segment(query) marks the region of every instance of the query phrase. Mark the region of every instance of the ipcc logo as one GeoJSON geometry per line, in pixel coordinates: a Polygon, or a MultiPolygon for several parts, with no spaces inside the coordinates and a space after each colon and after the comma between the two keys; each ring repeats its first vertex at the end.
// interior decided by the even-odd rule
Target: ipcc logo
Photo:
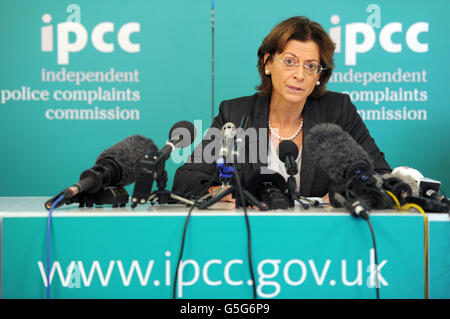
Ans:
{"type": "MultiPolygon", "coordinates": [[[[84,26],[78,22],[65,22],[57,23],[57,62],[60,66],[69,64],[69,54],[79,52],[85,48],[88,42],[89,36],[88,32],[84,26]],[[75,36],[75,41],[70,42],[69,37],[72,32],[75,36]]],[[[96,25],[92,30],[90,36],[92,44],[96,50],[106,53],[114,52],[115,48],[113,43],[107,43],[104,38],[106,33],[112,33],[116,30],[113,22],[103,22],[96,25]]],[[[117,36],[117,42],[121,49],[129,53],[135,53],[140,52],[140,44],[131,42],[130,38],[132,34],[140,32],[140,24],[136,22],[130,22],[123,25],[118,29],[117,36]]],[[[53,43],[54,31],[53,25],[48,25],[41,28],[41,51],[46,52],[54,52],[53,43]]],[[[50,24],[52,20],[52,16],[47,13],[42,16],[42,21],[46,24],[50,24]]]]}
{"type": "MultiPolygon", "coordinates": [[[[358,54],[369,52],[375,45],[377,36],[372,25],[360,22],[350,23],[345,25],[345,65],[356,65],[356,58],[358,54]],[[359,44],[357,40],[359,33],[364,40],[359,44]]],[[[394,33],[403,33],[403,25],[399,22],[391,22],[382,27],[378,27],[380,31],[378,36],[379,42],[383,50],[390,53],[400,53],[403,49],[402,44],[393,42],[392,38],[394,33]]],[[[404,35],[407,47],[412,51],[418,53],[423,53],[428,52],[428,43],[423,43],[419,41],[419,34],[428,32],[430,25],[426,22],[417,22],[409,26],[404,35]]],[[[336,45],[336,53],[341,52],[341,26],[331,27],[328,34],[336,45]]],[[[339,24],[341,18],[337,15],[333,15],[330,20],[333,25],[339,24]]]]}

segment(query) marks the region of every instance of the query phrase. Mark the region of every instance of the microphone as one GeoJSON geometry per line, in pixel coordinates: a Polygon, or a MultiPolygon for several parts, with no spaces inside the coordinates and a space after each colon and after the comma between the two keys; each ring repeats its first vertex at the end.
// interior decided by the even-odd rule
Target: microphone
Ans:
{"type": "Polygon", "coordinates": [[[287,181],[289,197],[290,197],[289,204],[290,207],[294,207],[295,199],[296,181],[294,177],[298,172],[298,168],[295,161],[298,155],[298,149],[295,143],[289,140],[285,140],[279,143],[277,152],[280,159],[285,165],[286,171],[289,176],[287,181]]]}
{"type": "Polygon", "coordinates": [[[280,142],[277,152],[279,155],[280,160],[285,164],[286,171],[290,176],[295,175],[298,173],[298,169],[297,165],[295,161],[298,155],[298,150],[297,146],[294,142],[287,140],[283,140],[285,141],[280,142]]]}
{"type": "Polygon", "coordinates": [[[341,205],[347,208],[353,215],[368,219],[368,211],[370,207],[377,207],[384,206],[387,200],[391,201],[376,185],[376,180],[372,177],[373,173],[373,168],[371,159],[361,146],[346,132],[338,125],[330,123],[324,123],[314,126],[305,137],[304,142],[305,151],[310,155],[316,165],[322,169],[329,177],[332,181],[330,189],[330,199],[333,206],[337,206],[341,205]]]}
{"type": "Polygon", "coordinates": [[[183,148],[189,146],[195,140],[196,136],[196,131],[194,126],[191,122],[187,121],[179,121],[173,125],[169,133],[169,141],[167,141],[165,146],[161,150],[157,161],[162,160],[167,160],[170,156],[171,152],[176,148],[183,148]]]}
{"type": "Polygon", "coordinates": [[[227,158],[228,150],[229,141],[230,141],[234,142],[234,138],[236,135],[236,129],[235,125],[231,122],[227,122],[229,123],[224,124],[221,130],[221,132],[223,136],[223,143],[219,153],[221,157],[227,158]]]}
{"type": "Polygon", "coordinates": [[[391,176],[399,179],[410,187],[412,196],[419,196],[419,187],[417,183],[414,178],[408,175],[405,175],[399,172],[394,169],[391,174],[384,174],[383,177],[384,178],[391,176]]]}
{"type": "Polygon", "coordinates": [[[402,176],[397,176],[393,174],[386,173],[380,176],[379,175],[375,176],[380,179],[380,185],[384,190],[389,191],[396,197],[401,204],[405,203],[407,197],[413,195],[411,194],[416,194],[417,184],[415,188],[411,184],[411,180],[406,179],[402,176]]]}
{"type": "Polygon", "coordinates": [[[259,200],[264,203],[265,203],[268,209],[288,209],[289,205],[289,200],[285,192],[287,189],[287,185],[285,180],[282,175],[274,171],[264,167],[259,167],[248,179],[246,183],[248,187],[248,191],[259,200]]]}
{"type": "MultiPolygon", "coordinates": [[[[374,231],[369,216],[369,212],[371,208],[381,208],[392,207],[392,200],[377,184],[377,178],[374,177],[372,161],[369,156],[359,144],[346,132],[338,125],[330,123],[323,123],[315,126],[306,134],[304,142],[305,150],[319,167],[329,176],[332,181],[330,189],[330,200],[333,206],[336,205],[336,201],[343,206],[355,217],[360,217],[366,221],[369,227],[373,243],[375,266],[378,262],[376,243],[374,231]]],[[[379,296],[378,277],[376,277],[376,294],[378,300],[379,296]]]]}
{"type": "Polygon", "coordinates": [[[195,126],[190,121],[180,121],[173,125],[169,133],[169,140],[166,144],[160,151],[156,150],[151,150],[143,155],[139,160],[137,170],[138,172],[131,201],[133,209],[138,204],[145,204],[149,198],[152,191],[153,183],[156,179],[158,188],[157,193],[158,199],[155,199],[161,203],[165,203],[168,199],[169,192],[165,190],[167,182],[167,173],[165,170],[165,161],[169,158],[172,151],[176,148],[183,148],[191,144],[194,140],[196,136],[195,126]]]}
{"type": "Polygon", "coordinates": [[[423,208],[427,212],[448,212],[450,209],[450,202],[444,195],[439,193],[441,182],[424,177],[418,170],[408,167],[402,166],[403,167],[398,167],[393,170],[392,175],[397,177],[409,185],[413,192],[404,198],[405,201],[417,204],[423,208]]]}
{"type": "Polygon", "coordinates": [[[338,185],[342,185],[351,178],[357,175],[364,179],[373,174],[373,170],[372,161],[369,156],[365,151],[347,132],[343,131],[341,127],[335,124],[329,123],[322,123],[311,128],[304,140],[304,144],[305,150],[319,167],[329,176],[332,181],[338,185]]]}
{"type": "Polygon", "coordinates": [[[232,122],[228,122],[223,125],[221,132],[223,136],[223,140],[222,145],[219,152],[219,157],[216,162],[217,162],[217,166],[219,170],[220,179],[226,178],[230,178],[233,176],[234,168],[230,166],[226,166],[226,160],[228,153],[229,147],[234,147],[234,138],[236,135],[236,127],[232,122]]]}
{"type": "MultiPolygon", "coordinates": [[[[150,150],[157,150],[157,148],[151,139],[146,138],[140,135],[133,135],[121,141],[109,148],[103,151],[98,157],[93,167],[82,172],[79,182],[65,189],[58,195],[45,203],[45,208],[50,209],[53,203],[60,195],[64,195],[64,199],[69,199],[82,192],[95,193],[106,187],[120,187],[128,185],[134,182],[138,175],[137,165],[140,158],[150,150]]],[[[65,201],[61,201],[56,207],[63,205],[65,201]]]]}
{"type": "Polygon", "coordinates": [[[393,170],[393,175],[401,176],[404,178],[408,178],[413,180],[416,184],[418,188],[418,195],[435,199],[441,200],[442,196],[439,194],[441,182],[425,177],[417,170],[409,167],[403,166],[402,167],[398,167],[393,170]]]}

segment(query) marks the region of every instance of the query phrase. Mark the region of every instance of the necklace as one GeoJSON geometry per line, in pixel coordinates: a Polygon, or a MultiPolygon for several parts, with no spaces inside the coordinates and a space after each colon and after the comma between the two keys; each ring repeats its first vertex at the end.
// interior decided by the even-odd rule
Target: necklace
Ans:
{"type": "Polygon", "coordinates": [[[269,119],[268,123],[269,129],[272,135],[274,135],[277,139],[282,140],[291,140],[295,138],[300,132],[302,128],[303,124],[303,118],[296,132],[292,135],[288,137],[282,137],[275,133],[274,129],[272,127],[269,119]]]}

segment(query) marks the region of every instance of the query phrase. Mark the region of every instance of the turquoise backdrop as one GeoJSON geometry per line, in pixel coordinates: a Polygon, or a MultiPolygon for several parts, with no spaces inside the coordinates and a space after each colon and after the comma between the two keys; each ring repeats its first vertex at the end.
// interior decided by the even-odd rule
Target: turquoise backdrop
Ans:
{"type": "MultiPolygon", "coordinates": [[[[253,94],[260,81],[257,69],[257,51],[264,38],[276,24],[292,16],[305,15],[311,19],[320,23],[329,34],[331,28],[339,27],[340,41],[340,52],[335,53],[335,73],[358,72],[389,72],[393,75],[399,68],[404,72],[427,72],[422,82],[382,82],[376,83],[344,82],[346,78],[337,80],[327,86],[330,91],[348,92],[380,149],[384,152],[391,167],[406,166],[416,168],[426,177],[441,180],[443,191],[450,192],[450,145],[447,140],[450,135],[450,111],[446,106],[448,102],[447,77],[450,70],[447,58],[450,47],[448,15],[450,11],[450,1],[442,0],[425,2],[421,1],[341,1],[321,0],[310,2],[290,0],[275,2],[269,0],[249,1],[228,0],[216,2],[215,18],[216,23],[215,38],[215,88],[214,93],[216,113],[221,100],[253,94]],[[351,32],[351,23],[364,23],[373,30],[375,41],[369,51],[356,54],[355,65],[347,65],[345,60],[350,58],[355,46],[349,43],[347,51],[347,32],[351,32]],[[420,101],[382,101],[354,99],[359,96],[374,95],[387,89],[391,91],[411,91],[414,98],[420,101]],[[406,35],[411,26],[421,22],[428,24],[428,31],[419,33],[417,38],[420,43],[428,45],[427,51],[422,53],[411,51],[406,40],[406,35]],[[380,35],[385,26],[395,22],[401,24],[401,32],[393,32],[391,39],[393,43],[402,45],[399,53],[392,53],[385,50],[380,43],[380,35]],[[388,119],[387,110],[399,110],[402,118],[404,106],[410,114],[410,119],[388,119]]],[[[360,32],[355,39],[358,44],[362,44],[365,38],[360,32]]],[[[389,27],[382,33],[388,33],[389,27]]]]}
{"type": "MultiPolygon", "coordinates": [[[[392,167],[404,165],[414,167],[428,177],[442,181],[443,191],[450,192],[450,148],[448,143],[450,112],[446,107],[449,66],[447,59],[450,43],[447,33],[450,2],[445,0],[431,1],[343,1],[321,0],[309,2],[287,0],[275,2],[266,0],[250,1],[224,0],[215,1],[214,12],[212,0],[190,1],[137,0],[133,1],[43,1],[19,0],[0,2],[0,70],[0,128],[2,133],[0,171],[0,196],[53,195],[77,181],[81,172],[93,165],[97,156],[105,149],[132,134],[140,134],[153,139],[160,148],[165,143],[170,127],[179,120],[197,121],[199,136],[208,127],[222,100],[253,94],[258,81],[256,66],[256,52],[262,40],[278,22],[293,15],[306,15],[340,38],[340,51],[335,54],[336,74],[341,74],[328,85],[329,89],[349,94],[363,117],[371,133],[392,167]],[[362,83],[356,72],[377,76],[376,72],[391,74],[394,80],[362,83]],[[370,35],[374,35],[374,41],[364,53],[352,54],[370,35]],[[78,22],[82,25],[77,32],[64,33],[64,22],[78,22]],[[118,74],[115,82],[100,81],[96,74],[107,75],[113,68],[118,74]],[[69,72],[84,72],[87,80],[77,85],[69,72]],[[394,79],[399,70],[417,75],[414,82],[407,76],[400,81],[394,79]],[[94,92],[102,96],[102,100],[90,101],[81,97],[94,92]],[[367,29],[365,34],[355,34],[356,43],[350,43],[352,30],[367,29]],[[375,101],[373,96],[389,95],[389,100],[375,101]],[[64,69],[66,73],[66,82],[58,81],[64,69]],[[404,90],[412,93],[399,102],[404,90]],[[352,23],[363,23],[366,27],[353,27],[352,23]],[[123,96],[114,96],[114,91],[122,91],[123,96]],[[352,83],[348,81],[352,71],[352,83]]],[[[179,162],[179,158],[168,162],[169,188],[179,162]]]]}
{"type": "MultiPolygon", "coordinates": [[[[0,38],[3,44],[0,53],[1,69],[0,90],[19,90],[23,87],[50,91],[49,101],[6,101],[0,105],[0,125],[3,138],[0,143],[2,152],[0,170],[0,195],[49,195],[54,194],[78,181],[81,172],[93,166],[98,155],[105,149],[133,134],[140,134],[152,139],[160,148],[164,145],[173,124],[181,120],[210,122],[211,96],[211,27],[211,4],[210,0],[194,1],[77,1],[81,23],[87,31],[89,40],[82,51],[70,53],[68,65],[58,65],[58,31],[57,24],[73,18],[74,11],[67,12],[73,1],[21,1],[2,1],[0,5],[0,38]],[[64,68],[68,71],[107,72],[112,68],[116,71],[138,73],[133,82],[85,82],[78,85],[73,82],[42,81],[42,70],[58,72],[64,68]],[[58,101],[51,97],[58,90],[99,90],[133,91],[121,101],[98,101],[91,104],[86,101],[58,101]],[[115,111],[117,106],[125,112],[121,119],[47,119],[47,110],[94,110],[95,108],[115,111]],[[103,22],[113,22],[115,31],[104,34],[104,42],[114,44],[114,51],[107,53],[96,50],[91,40],[94,28],[103,22]],[[139,52],[133,53],[124,51],[119,44],[119,31],[122,26],[133,21],[140,25],[140,31],[131,34],[130,41],[141,46],[139,52]],[[53,25],[53,52],[41,52],[41,27],[53,25]],[[127,110],[138,110],[140,119],[127,119],[127,110]],[[49,25],[42,21],[45,14],[50,14],[52,19],[49,25]]],[[[171,178],[178,164],[168,161],[167,167],[171,178]]],[[[69,42],[76,42],[76,37],[73,33],[69,35],[69,42]]],[[[49,116],[57,117],[59,113],[49,116]]]]}

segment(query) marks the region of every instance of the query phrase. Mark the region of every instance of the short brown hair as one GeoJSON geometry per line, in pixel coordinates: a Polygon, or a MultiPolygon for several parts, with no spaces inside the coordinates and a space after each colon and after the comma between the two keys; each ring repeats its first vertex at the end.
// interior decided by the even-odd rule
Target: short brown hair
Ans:
{"type": "Polygon", "coordinates": [[[258,62],[257,67],[262,81],[260,85],[256,87],[260,94],[270,96],[272,89],[272,84],[270,75],[265,75],[265,66],[267,62],[272,60],[272,55],[276,53],[281,53],[289,40],[307,41],[310,40],[316,43],[319,48],[320,64],[328,68],[321,72],[319,80],[321,85],[316,86],[311,95],[313,97],[319,97],[326,93],[326,84],[331,76],[334,66],[333,53],[334,55],[335,45],[321,25],[303,16],[295,16],[281,22],[276,26],[272,30],[265,38],[257,52],[258,58],[258,62]],[[270,55],[265,62],[264,57],[267,52],[270,55]]]}

